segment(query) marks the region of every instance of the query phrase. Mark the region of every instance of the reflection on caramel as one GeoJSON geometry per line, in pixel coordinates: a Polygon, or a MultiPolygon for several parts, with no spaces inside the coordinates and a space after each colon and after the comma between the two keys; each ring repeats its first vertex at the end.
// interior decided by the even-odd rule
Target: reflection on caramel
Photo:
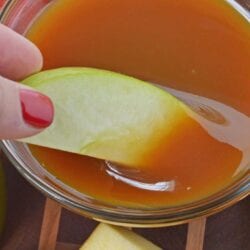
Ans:
{"type": "MultiPolygon", "coordinates": [[[[42,51],[44,58],[44,69],[66,66],[87,66],[111,70],[134,76],[138,78],[209,98],[225,104],[249,116],[250,112],[250,66],[249,62],[250,52],[250,26],[226,1],[194,0],[173,1],[169,0],[128,0],[124,1],[106,0],[62,0],[56,1],[38,18],[29,31],[27,35],[42,51]]],[[[163,138],[162,143],[143,159],[149,167],[136,173],[136,178],[140,178],[147,182],[154,181],[174,181],[175,185],[173,191],[162,192],[152,191],[137,188],[117,180],[108,174],[107,169],[103,161],[49,149],[31,146],[32,153],[44,166],[61,180],[79,190],[90,195],[106,201],[121,205],[156,206],[174,205],[193,201],[207,196],[225,187],[233,180],[233,176],[242,158],[242,152],[232,145],[217,140],[210,135],[195,121],[190,118],[177,127],[169,137],[163,138]]],[[[224,124],[222,117],[215,116],[218,124],[224,124]]]]}
{"type": "Polygon", "coordinates": [[[196,113],[200,115],[206,119],[212,122],[222,125],[227,125],[228,121],[225,118],[221,113],[211,107],[207,105],[203,105],[199,103],[187,103],[192,110],[196,113]]]}

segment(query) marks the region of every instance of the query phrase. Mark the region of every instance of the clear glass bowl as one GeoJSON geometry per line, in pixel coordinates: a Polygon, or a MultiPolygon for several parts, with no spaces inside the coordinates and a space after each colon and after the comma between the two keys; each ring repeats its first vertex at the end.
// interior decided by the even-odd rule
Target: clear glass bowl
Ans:
{"type": "MultiPolygon", "coordinates": [[[[9,140],[5,140],[0,143],[3,150],[16,168],[29,182],[46,195],[55,200],[68,209],[96,220],[118,225],[138,227],[157,227],[184,223],[192,219],[203,216],[207,216],[220,211],[225,208],[237,202],[247,196],[250,190],[249,177],[249,172],[247,172],[239,179],[223,190],[207,198],[194,203],[180,206],[157,209],[134,209],[130,208],[113,206],[89,197],[77,191],[61,182],[54,176],[44,169],[39,163],[31,154],[28,148],[25,144],[9,140]]],[[[6,2],[0,17],[1,22],[22,34],[24,34],[34,18],[34,17],[53,1],[47,0],[11,0],[6,2]]],[[[236,6],[250,22],[249,12],[243,7],[234,1],[230,0],[230,2],[236,6]]]]}

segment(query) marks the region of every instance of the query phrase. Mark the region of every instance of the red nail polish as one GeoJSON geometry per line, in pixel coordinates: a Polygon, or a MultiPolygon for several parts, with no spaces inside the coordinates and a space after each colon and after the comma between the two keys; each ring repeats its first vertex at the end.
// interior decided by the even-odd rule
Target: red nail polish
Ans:
{"type": "Polygon", "coordinates": [[[20,98],[23,117],[26,123],[27,123],[35,127],[42,128],[48,127],[52,122],[53,121],[54,111],[53,105],[50,99],[46,96],[40,93],[31,90],[25,89],[21,89],[20,92],[20,98]]]}

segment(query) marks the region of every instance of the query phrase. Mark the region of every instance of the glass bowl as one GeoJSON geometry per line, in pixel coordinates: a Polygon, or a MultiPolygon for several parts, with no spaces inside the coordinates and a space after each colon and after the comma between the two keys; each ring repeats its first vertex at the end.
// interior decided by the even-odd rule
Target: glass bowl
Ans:
{"type": "MultiPolygon", "coordinates": [[[[225,208],[230,206],[239,201],[248,195],[250,190],[249,177],[249,171],[225,189],[209,197],[190,204],[173,207],[169,207],[158,209],[137,209],[113,206],[89,197],[77,191],[63,183],[50,173],[43,168],[39,163],[31,154],[28,148],[25,144],[18,142],[9,140],[5,140],[0,142],[1,147],[7,156],[20,173],[35,187],[47,196],[57,201],[63,206],[68,209],[79,214],[89,217],[98,221],[125,226],[142,227],[156,227],[174,225],[184,223],[195,218],[210,215],[220,211],[225,208]]],[[[0,17],[1,22],[23,35],[27,29],[37,15],[54,0],[11,0],[6,2],[0,17]]],[[[229,2],[239,9],[239,10],[250,22],[249,12],[241,5],[234,1],[230,0],[229,2]]]]}

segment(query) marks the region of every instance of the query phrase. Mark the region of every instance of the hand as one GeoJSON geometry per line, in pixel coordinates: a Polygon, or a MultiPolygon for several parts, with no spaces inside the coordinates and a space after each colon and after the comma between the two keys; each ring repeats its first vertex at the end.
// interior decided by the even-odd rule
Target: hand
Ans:
{"type": "Polygon", "coordinates": [[[20,35],[0,23],[0,139],[16,139],[33,135],[40,132],[52,123],[53,117],[53,106],[49,98],[17,82],[31,74],[39,71],[42,67],[42,56],[39,50],[30,42],[20,35]]]}

